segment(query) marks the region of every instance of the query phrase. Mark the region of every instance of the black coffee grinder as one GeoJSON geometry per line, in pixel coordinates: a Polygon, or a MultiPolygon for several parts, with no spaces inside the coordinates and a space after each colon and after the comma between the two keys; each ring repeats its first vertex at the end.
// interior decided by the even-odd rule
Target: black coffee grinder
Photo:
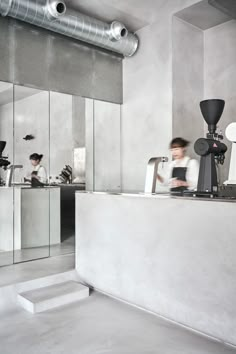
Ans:
{"type": "Polygon", "coordinates": [[[212,197],[218,195],[218,181],[217,177],[216,164],[224,164],[225,154],[227,150],[227,146],[220,141],[223,140],[223,135],[216,133],[217,125],[218,121],[219,121],[224,109],[225,101],[220,99],[208,99],[200,102],[200,108],[203,116],[205,120],[208,125],[208,132],[206,138],[200,138],[195,142],[194,149],[197,154],[201,156],[200,167],[197,190],[195,195],[200,196],[208,196],[212,197]]]}

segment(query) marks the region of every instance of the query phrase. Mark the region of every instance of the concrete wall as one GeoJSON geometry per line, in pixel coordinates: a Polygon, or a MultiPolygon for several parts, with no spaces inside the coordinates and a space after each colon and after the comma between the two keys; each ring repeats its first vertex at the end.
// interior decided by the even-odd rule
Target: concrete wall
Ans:
{"type": "Polygon", "coordinates": [[[173,104],[173,136],[182,136],[191,142],[189,150],[190,156],[195,158],[197,157],[192,146],[196,140],[204,135],[204,125],[203,118],[200,112],[199,103],[204,97],[204,38],[203,31],[182,21],[175,17],[173,17],[173,27],[172,31],[173,35],[173,104]]]}
{"type": "MultiPolygon", "coordinates": [[[[236,288],[236,258],[235,227],[233,222],[236,204],[231,202],[200,200],[194,200],[156,196],[94,194],[76,193],[76,267],[79,274],[85,283],[106,293],[156,313],[177,322],[226,342],[236,345],[236,310],[235,306],[236,288]],[[185,219],[183,224],[183,214],[185,219]]],[[[177,349],[176,353],[182,351],[177,349]]]]}
{"type": "MultiPolygon", "coordinates": [[[[226,100],[226,105],[221,119],[218,125],[218,130],[222,130],[223,135],[228,124],[235,121],[236,109],[235,101],[236,89],[235,78],[236,80],[236,52],[234,43],[236,32],[236,21],[231,19],[227,16],[212,7],[205,1],[201,1],[200,3],[178,13],[173,17],[173,135],[183,135],[193,142],[199,137],[205,136],[207,128],[199,108],[199,102],[203,99],[220,98],[226,100]]],[[[224,165],[219,167],[219,180],[221,183],[227,179],[228,174],[231,149],[231,144],[225,139],[224,141],[228,147],[226,158],[224,165]]],[[[195,155],[192,149],[191,154],[195,155]]]]}
{"type": "Polygon", "coordinates": [[[121,180],[120,171],[121,154],[120,149],[120,105],[98,101],[94,101],[94,191],[120,191],[120,184],[121,180]]]}
{"type": "Polygon", "coordinates": [[[138,52],[131,60],[125,59],[123,65],[123,73],[124,103],[122,109],[122,187],[125,190],[138,190],[142,191],[144,188],[146,165],[150,157],[155,156],[169,155],[168,146],[169,142],[172,137],[172,15],[181,9],[197,2],[193,0],[187,1],[165,1],[157,11],[159,12],[155,23],[140,30],[137,33],[140,38],[140,47],[138,52]]]}
{"type": "Polygon", "coordinates": [[[120,105],[104,102],[89,99],[85,99],[85,106],[86,136],[86,189],[89,191],[120,191],[121,187],[121,161],[120,126],[121,122],[120,105]]]}
{"type": "MultiPolygon", "coordinates": [[[[221,119],[218,125],[224,134],[226,126],[232,122],[236,122],[236,48],[235,44],[236,32],[236,21],[234,20],[208,30],[204,32],[204,51],[205,63],[204,74],[205,90],[204,94],[205,98],[220,98],[226,100],[225,108],[221,119]]],[[[221,169],[220,177],[221,181],[227,180],[228,175],[231,147],[231,143],[225,138],[225,142],[229,149],[226,155],[226,160],[224,165],[221,169]]]]}
{"type": "Polygon", "coordinates": [[[118,103],[122,103],[122,59],[114,55],[111,55],[84,45],[79,42],[33,26],[6,18],[0,18],[0,80],[48,90],[56,91],[118,103]]]}

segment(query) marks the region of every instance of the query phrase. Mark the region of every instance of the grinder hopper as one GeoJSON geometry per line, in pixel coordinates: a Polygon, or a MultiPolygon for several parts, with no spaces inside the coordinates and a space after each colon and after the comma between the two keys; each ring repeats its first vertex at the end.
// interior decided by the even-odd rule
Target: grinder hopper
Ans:
{"type": "Polygon", "coordinates": [[[205,120],[208,125],[208,130],[210,134],[214,134],[216,130],[218,121],[219,121],[224,109],[225,103],[225,101],[220,99],[209,99],[200,102],[200,108],[203,116],[205,120]]]}

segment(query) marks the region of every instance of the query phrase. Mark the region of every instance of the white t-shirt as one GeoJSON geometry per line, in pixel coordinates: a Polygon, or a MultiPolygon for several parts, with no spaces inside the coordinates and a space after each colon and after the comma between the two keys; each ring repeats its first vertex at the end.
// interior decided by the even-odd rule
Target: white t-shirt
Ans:
{"type": "Polygon", "coordinates": [[[180,160],[174,160],[169,163],[166,172],[165,176],[163,176],[164,182],[164,184],[170,186],[171,188],[171,183],[173,179],[172,176],[173,168],[178,167],[188,168],[187,169],[186,176],[186,180],[189,186],[188,189],[191,190],[195,190],[197,187],[199,171],[199,165],[198,161],[194,159],[191,159],[187,156],[180,160]]]}
{"type": "Polygon", "coordinates": [[[40,165],[35,166],[33,171],[36,171],[40,182],[45,184],[46,182],[47,184],[47,173],[45,167],[39,164],[40,165]]]}

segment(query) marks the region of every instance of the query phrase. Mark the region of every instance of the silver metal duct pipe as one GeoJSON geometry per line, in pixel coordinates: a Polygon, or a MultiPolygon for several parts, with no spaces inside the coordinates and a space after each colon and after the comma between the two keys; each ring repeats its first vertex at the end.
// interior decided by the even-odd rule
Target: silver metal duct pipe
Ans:
{"type": "Polygon", "coordinates": [[[0,14],[3,16],[8,16],[38,26],[45,28],[63,35],[77,39],[105,49],[113,51],[126,56],[132,56],[136,51],[138,47],[138,39],[136,35],[129,32],[123,24],[117,21],[108,24],[77,12],[67,11],[64,1],[56,0],[0,0],[0,14]]]}

